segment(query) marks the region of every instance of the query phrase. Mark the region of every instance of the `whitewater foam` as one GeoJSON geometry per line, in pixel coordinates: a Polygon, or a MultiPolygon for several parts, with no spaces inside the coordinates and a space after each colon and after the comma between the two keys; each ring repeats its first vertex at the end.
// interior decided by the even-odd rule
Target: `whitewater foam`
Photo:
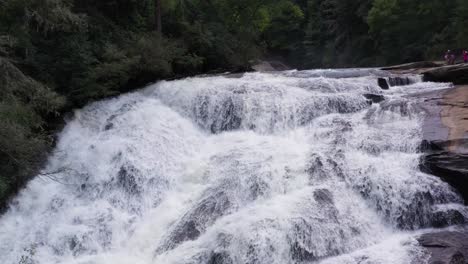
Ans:
{"type": "Polygon", "coordinates": [[[450,88],[450,84],[418,83],[383,91],[377,86],[377,78],[387,74],[374,69],[292,71],[276,73],[249,73],[238,79],[222,76],[161,82],[134,93],[92,104],[78,111],[60,135],[60,141],[43,172],[56,172],[48,177],[36,177],[19,195],[0,219],[0,255],[3,263],[74,263],[78,264],[171,263],[360,263],[410,263],[417,260],[423,263],[427,258],[414,239],[418,230],[435,226],[442,217],[448,224],[457,224],[449,212],[456,211],[468,218],[460,197],[445,183],[418,170],[423,112],[408,93],[450,88]],[[384,95],[388,100],[373,105],[362,94],[384,95]]]}

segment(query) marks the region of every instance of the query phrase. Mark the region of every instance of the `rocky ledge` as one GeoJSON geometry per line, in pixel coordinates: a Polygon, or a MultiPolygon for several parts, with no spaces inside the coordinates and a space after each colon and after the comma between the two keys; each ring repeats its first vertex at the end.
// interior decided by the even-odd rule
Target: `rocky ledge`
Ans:
{"type": "Polygon", "coordinates": [[[425,157],[424,163],[422,165],[422,169],[427,172],[440,177],[445,181],[455,188],[461,194],[465,201],[465,204],[468,205],[468,154],[462,154],[441,150],[442,151],[437,151],[427,154],[425,157]]]}
{"type": "Polygon", "coordinates": [[[468,231],[442,231],[444,232],[431,233],[422,235],[418,240],[420,244],[431,256],[428,264],[464,264],[468,263],[468,231]]]}
{"type": "MultiPolygon", "coordinates": [[[[425,153],[421,161],[421,169],[428,173],[439,177],[451,185],[464,199],[468,206],[468,86],[456,86],[447,90],[439,91],[428,94],[416,95],[424,100],[421,106],[427,113],[423,128],[424,139],[421,150],[425,153]]],[[[468,229],[462,229],[463,231],[449,231],[433,232],[422,235],[419,239],[419,243],[430,255],[429,264],[468,264],[468,229]]]]}
{"type": "Polygon", "coordinates": [[[386,70],[396,74],[422,74],[425,81],[440,82],[449,82],[453,83],[457,85],[468,84],[468,64],[445,65],[444,62],[436,62],[425,61],[419,62],[405,64],[382,68],[382,70],[386,70]]]}
{"type": "Polygon", "coordinates": [[[453,65],[440,67],[429,69],[423,72],[424,80],[428,81],[439,82],[451,82],[455,84],[468,84],[468,64],[460,64],[456,65],[453,65]]]}
{"type": "Polygon", "coordinates": [[[423,128],[424,136],[423,149],[425,154],[421,163],[421,169],[426,172],[437,176],[444,180],[457,190],[468,205],[468,86],[459,86],[445,91],[438,92],[429,97],[423,104],[423,108],[428,112],[423,128]]]}

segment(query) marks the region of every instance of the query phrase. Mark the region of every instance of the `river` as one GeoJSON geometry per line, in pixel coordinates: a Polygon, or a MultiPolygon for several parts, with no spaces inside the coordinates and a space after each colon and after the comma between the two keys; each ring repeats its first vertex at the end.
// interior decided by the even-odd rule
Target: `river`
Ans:
{"type": "Polygon", "coordinates": [[[221,264],[354,263],[383,264],[425,263],[429,256],[418,246],[417,235],[433,228],[456,225],[461,218],[468,218],[468,211],[459,195],[439,178],[421,172],[419,166],[424,110],[418,106],[418,98],[409,94],[450,88],[451,84],[421,82],[420,76],[407,76],[412,84],[383,90],[377,84],[377,77],[389,77],[388,73],[373,69],[350,69],[346,70],[319,70],[266,73],[246,73],[242,77],[224,76],[202,77],[160,82],[135,92],[92,104],[76,112],[59,136],[59,141],[41,176],[34,179],[12,202],[9,209],[0,219],[0,262],[7,264],[221,264]],[[370,94],[386,99],[374,104],[364,96],[370,94]]]}

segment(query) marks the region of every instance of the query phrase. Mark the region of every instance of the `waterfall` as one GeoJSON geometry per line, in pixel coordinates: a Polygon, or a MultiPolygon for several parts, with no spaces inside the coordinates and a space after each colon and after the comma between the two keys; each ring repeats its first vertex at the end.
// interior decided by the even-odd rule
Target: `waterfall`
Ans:
{"type": "Polygon", "coordinates": [[[416,243],[416,234],[435,227],[445,227],[463,223],[468,216],[468,211],[459,195],[438,178],[421,172],[418,168],[424,113],[411,93],[449,88],[449,84],[413,82],[383,90],[377,85],[377,79],[390,77],[384,72],[373,69],[291,71],[272,73],[249,73],[237,78],[229,75],[158,82],[140,91],[92,104],[77,112],[58,137],[59,141],[41,176],[36,177],[11,203],[9,210],[0,219],[0,256],[2,263],[43,264],[63,263],[72,264],[204,264],[365,263],[424,263],[428,256],[416,243]],[[368,94],[385,98],[381,103],[370,102],[368,94]]]}

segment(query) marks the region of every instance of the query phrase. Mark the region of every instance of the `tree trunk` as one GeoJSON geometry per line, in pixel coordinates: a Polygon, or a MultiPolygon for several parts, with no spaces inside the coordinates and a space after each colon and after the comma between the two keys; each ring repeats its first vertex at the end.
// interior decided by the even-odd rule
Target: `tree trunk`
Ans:
{"type": "Polygon", "coordinates": [[[161,13],[161,1],[163,0],[155,0],[155,23],[157,32],[161,33],[162,31],[161,13]]]}

